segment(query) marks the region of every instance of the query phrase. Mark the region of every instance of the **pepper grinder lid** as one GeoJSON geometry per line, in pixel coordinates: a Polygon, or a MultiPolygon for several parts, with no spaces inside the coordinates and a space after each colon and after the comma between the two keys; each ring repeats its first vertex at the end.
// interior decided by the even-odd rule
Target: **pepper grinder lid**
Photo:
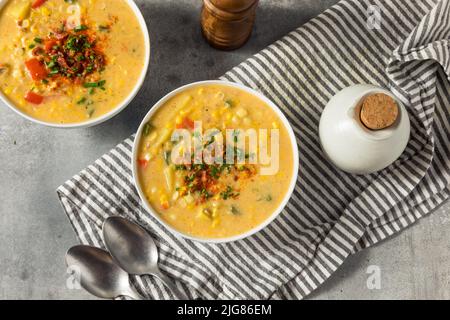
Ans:
{"type": "Polygon", "coordinates": [[[236,13],[244,11],[248,9],[257,2],[259,1],[257,0],[210,0],[211,3],[216,7],[229,12],[236,13]]]}
{"type": "Polygon", "coordinates": [[[231,50],[239,48],[247,41],[251,34],[253,28],[255,17],[255,13],[259,0],[204,0],[201,19],[202,30],[204,36],[211,46],[223,50],[231,50]]]}

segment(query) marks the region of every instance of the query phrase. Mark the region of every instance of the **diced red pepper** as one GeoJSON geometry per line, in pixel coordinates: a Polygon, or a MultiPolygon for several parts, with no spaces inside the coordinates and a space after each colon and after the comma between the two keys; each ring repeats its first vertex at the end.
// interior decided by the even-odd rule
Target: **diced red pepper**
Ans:
{"type": "Polygon", "coordinates": [[[35,104],[37,105],[42,103],[44,99],[44,97],[31,91],[27,93],[25,97],[25,100],[33,104],[35,104]]]}
{"type": "Polygon", "coordinates": [[[45,51],[48,52],[56,45],[57,45],[57,41],[53,40],[47,40],[46,42],[45,40],[44,47],[45,51]]]}
{"type": "Polygon", "coordinates": [[[149,161],[144,159],[138,159],[138,162],[139,166],[143,167],[141,168],[146,168],[148,164],[149,161]]]}
{"type": "Polygon", "coordinates": [[[165,210],[169,209],[170,207],[169,203],[167,202],[165,202],[161,204],[162,208],[165,210]]]}
{"type": "Polygon", "coordinates": [[[34,9],[35,9],[43,5],[47,0],[34,0],[31,7],[34,9]]]}
{"type": "Polygon", "coordinates": [[[183,119],[182,123],[177,125],[176,128],[179,129],[181,129],[180,128],[193,130],[194,128],[194,121],[193,121],[187,117],[183,119]]]}
{"type": "Polygon", "coordinates": [[[37,81],[42,80],[47,77],[47,71],[43,64],[37,59],[33,58],[25,62],[25,65],[31,76],[33,80],[37,81]]]}

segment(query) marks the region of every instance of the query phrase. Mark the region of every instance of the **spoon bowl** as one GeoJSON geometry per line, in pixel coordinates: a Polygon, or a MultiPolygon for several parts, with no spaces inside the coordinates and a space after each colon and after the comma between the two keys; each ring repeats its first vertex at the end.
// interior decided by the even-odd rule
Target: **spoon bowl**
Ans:
{"type": "Polygon", "coordinates": [[[110,217],[104,222],[103,231],[105,243],[107,248],[116,262],[125,270],[131,274],[147,274],[152,273],[154,268],[158,262],[158,250],[154,241],[145,229],[127,219],[115,216],[116,217],[110,217]]]}
{"type": "Polygon", "coordinates": [[[106,299],[113,299],[122,296],[127,296],[136,299],[144,299],[130,286],[129,275],[125,271],[115,264],[110,254],[102,249],[83,245],[78,245],[69,249],[66,254],[66,265],[72,268],[77,276],[81,286],[90,293],[98,297],[106,299]]]}
{"type": "Polygon", "coordinates": [[[185,295],[180,292],[173,281],[162,273],[158,266],[158,249],[153,239],[144,228],[139,225],[121,217],[114,216],[106,219],[103,225],[103,235],[105,242],[107,248],[116,263],[122,268],[130,274],[141,275],[151,274],[159,278],[171,290],[174,295],[181,299],[188,299],[185,295]]]}

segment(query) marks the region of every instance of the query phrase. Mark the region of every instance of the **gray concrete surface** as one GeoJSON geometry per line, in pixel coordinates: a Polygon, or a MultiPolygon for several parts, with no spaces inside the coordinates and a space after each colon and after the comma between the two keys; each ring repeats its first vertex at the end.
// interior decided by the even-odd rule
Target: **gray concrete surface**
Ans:
{"type": "MultiPolygon", "coordinates": [[[[59,185],[135,131],[139,122],[150,106],[164,94],[180,85],[193,81],[216,78],[235,65],[334,4],[338,0],[261,0],[255,32],[248,44],[238,51],[226,53],[213,50],[201,38],[199,23],[200,0],[156,0],[138,0],[138,5],[143,11],[151,32],[152,52],[150,72],[145,85],[134,102],[122,113],[107,123],[85,130],[57,130],[38,126],[22,119],[4,106],[0,106],[0,299],[92,299],[90,295],[80,290],[68,290],[65,285],[67,276],[64,264],[64,252],[72,245],[76,244],[76,238],[56,198],[55,190],[59,185]]],[[[447,231],[450,225],[450,205],[446,204],[431,216],[392,239],[350,258],[336,274],[311,296],[312,299],[382,299],[429,299],[450,298],[450,235],[447,231]],[[381,290],[369,290],[366,285],[367,268],[373,264],[381,269],[381,290]]]]}

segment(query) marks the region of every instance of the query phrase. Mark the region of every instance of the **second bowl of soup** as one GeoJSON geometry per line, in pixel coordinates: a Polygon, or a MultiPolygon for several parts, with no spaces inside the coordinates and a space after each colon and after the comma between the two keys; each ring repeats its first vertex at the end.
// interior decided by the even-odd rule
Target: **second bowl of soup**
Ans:
{"type": "Polygon", "coordinates": [[[81,127],[90,126],[105,121],[119,112],[133,99],[143,82],[149,63],[150,48],[148,32],[144,19],[135,3],[130,0],[79,0],[75,1],[59,0],[0,0],[0,98],[15,111],[24,117],[38,123],[58,127],[81,127]]]}
{"type": "Polygon", "coordinates": [[[261,94],[242,85],[221,81],[205,81],[184,86],[170,93],[159,101],[145,117],[136,135],[133,151],[133,171],[136,187],[146,209],[171,231],[188,238],[207,242],[225,242],[237,240],[254,234],[275,219],[287,203],[294,188],[298,169],[298,149],[293,131],[284,115],[272,102],[261,94]]]}

